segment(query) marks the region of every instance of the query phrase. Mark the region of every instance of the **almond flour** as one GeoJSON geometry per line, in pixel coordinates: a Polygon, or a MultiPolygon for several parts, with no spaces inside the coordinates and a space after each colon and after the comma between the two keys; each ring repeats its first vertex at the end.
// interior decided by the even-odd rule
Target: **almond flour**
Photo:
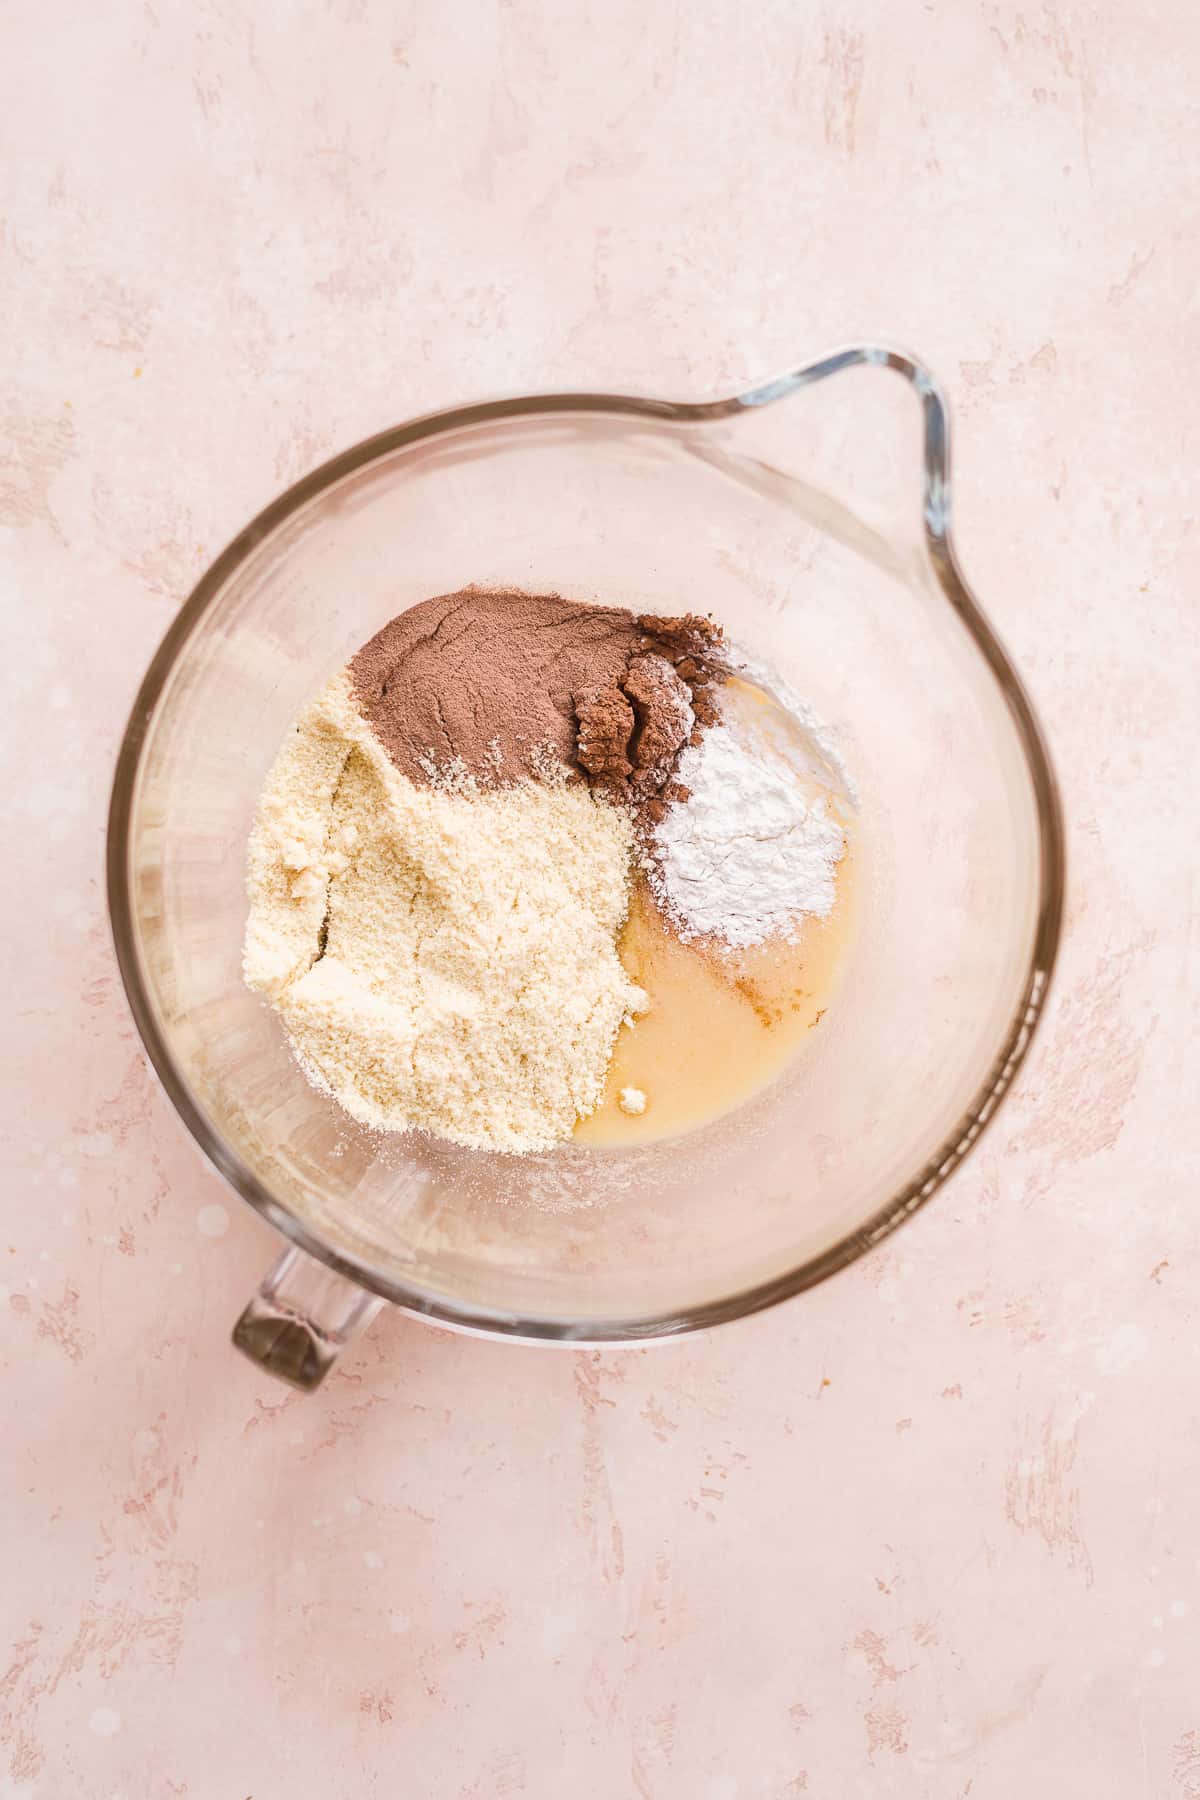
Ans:
{"type": "Polygon", "coordinates": [[[397,768],[355,705],[349,675],[343,671],[302,713],[267,777],[251,839],[249,865],[250,913],[244,945],[244,978],[274,1004],[306,1075],[362,1123],[387,1131],[425,1129],[469,1147],[514,1152],[541,1150],[561,1141],[596,1107],[617,1035],[648,1003],[621,965],[616,946],[628,905],[634,827],[628,814],[577,782],[531,779],[492,789],[462,768],[420,786],[397,768]]]}

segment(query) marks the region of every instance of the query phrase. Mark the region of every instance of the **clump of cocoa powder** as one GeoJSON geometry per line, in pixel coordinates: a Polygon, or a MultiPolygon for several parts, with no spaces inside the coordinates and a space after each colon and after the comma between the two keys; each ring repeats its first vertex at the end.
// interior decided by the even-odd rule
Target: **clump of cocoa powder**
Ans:
{"type": "Polygon", "coordinates": [[[706,691],[723,673],[720,628],[700,615],[661,616],[646,614],[637,617],[637,650],[622,673],[604,686],[594,682],[574,695],[579,724],[578,757],[593,786],[643,810],[653,823],[662,814],[664,794],[683,746],[695,742],[716,716],[711,694],[706,691]]]}

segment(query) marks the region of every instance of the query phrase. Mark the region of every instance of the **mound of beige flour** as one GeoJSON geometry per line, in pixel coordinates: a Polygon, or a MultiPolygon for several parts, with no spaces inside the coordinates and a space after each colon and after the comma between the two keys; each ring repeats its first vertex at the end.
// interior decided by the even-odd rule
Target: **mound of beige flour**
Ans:
{"type": "Polygon", "coordinates": [[[541,778],[487,786],[459,765],[419,783],[400,771],[356,705],[350,672],[344,670],[301,714],[273,766],[259,803],[249,851],[250,911],[244,946],[244,978],[276,1007],[304,1073],[365,1125],[388,1130],[426,1129],[469,1147],[526,1153],[560,1143],[597,1104],[617,1034],[648,1002],[623,969],[615,944],[627,910],[635,831],[630,814],[551,765],[541,778]]]}

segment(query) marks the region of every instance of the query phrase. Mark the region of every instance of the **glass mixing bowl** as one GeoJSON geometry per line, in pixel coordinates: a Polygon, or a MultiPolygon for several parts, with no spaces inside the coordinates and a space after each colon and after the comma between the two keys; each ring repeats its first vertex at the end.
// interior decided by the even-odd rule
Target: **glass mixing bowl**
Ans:
{"type": "Polygon", "coordinates": [[[927,1201],[970,1151],[1010,1085],[1043,1007],[1060,931],[1064,874],[1060,801],[1037,721],[1010,662],[960,573],[950,539],[946,403],[925,369],[898,351],[853,347],[727,400],[693,405],[605,395],[543,395],[460,408],[398,426],[333,459],[266,508],[213,564],[182,609],[144,678],[120,752],[110,815],[107,880],[116,948],[130,1005],[150,1058],[188,1130],[228,1183],[292,1242],[235,1328],[240,1346],[296,1386],[315,1387],[339,1349],[385,1301],[451,1325],[530,1340],[621,1343],[705,1328],[795,1295],[864,1253],[927,1201]],[[245,845],[258,790],[293,715],[327,676],[402,606],[473,583],[550,591],[652,611],[711,610],[741,649],[770,668],[830,726],[857,791],[857,926],[828,1016],[782,1079],[735,1112],[673,1142],[509,1158],[362,1130],[309,1085],[291,1058],[275,1015],[241,983],[245,845]]]}

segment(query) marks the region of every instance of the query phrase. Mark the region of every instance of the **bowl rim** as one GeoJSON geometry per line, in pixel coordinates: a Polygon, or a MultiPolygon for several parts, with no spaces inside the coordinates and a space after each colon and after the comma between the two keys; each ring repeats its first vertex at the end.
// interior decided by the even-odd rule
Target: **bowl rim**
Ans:
{"type": "Polygon", "coordinates": [[[1015,667],[962,574],[952,538],[948,405],[939,384],[917,357],[880,343],[848,346],[725,399],[685,403],[609,393],[539,393],[485,401],[430,413],[375,434],[324,462],[269,503],[240,531],[202,574],[162,639],[139,686],[117,756],[109,808],[106,854],[108,907],[117,962],[129,1007],[153,1071],[200,1151],[233,1189],[281,1234],[322,1264],[409,1313],[478,1334],[581,1344],[637,1343],[702,1330],[760,1311],[819,1284],[881,1242],[929,1201],[979,1141],[1013,1082],[1043,1017],[1062,932],[1066,874],[1063,814],[1059,789],[1040,723],[1015,667]],[[882,367],[897,373],[917,395],[923,414],[923,524],[925,544],[940,589],[966,628],[1000,688],[1022,749],[1037,811],[1040,871],[1037,915],[1025,980],[992,1065],[956,1124],[918,1171],[865,1221],[828,1248],[776,1276],[680,1313],[581,1320],[505,1311],[454,1299],[396,1280],[347,1251],[327,1245],[315,1230],[280,1204],[217,1130],[195,1097],[161,1027],[141,955],[132,893],[130,832],[141,771],[156,711],[180,657],[219,591],[252,553],[301,508],[343,479],[403,448],[474,425],[549,415],[602,415],[685,426],[720,420],[781,401],[800,390],[859,366],[882,367]]]}

